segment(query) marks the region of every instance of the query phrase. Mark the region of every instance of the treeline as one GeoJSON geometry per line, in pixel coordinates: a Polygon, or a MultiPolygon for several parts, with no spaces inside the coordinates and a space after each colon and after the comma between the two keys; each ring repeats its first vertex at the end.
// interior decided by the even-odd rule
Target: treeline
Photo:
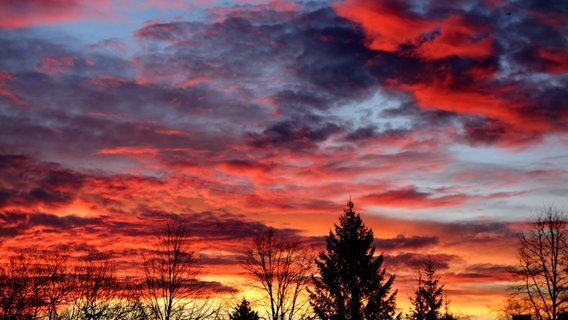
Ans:
{"type": "MultiPolygon", "coordinates": [[[[188,230],[182,222],[171,222],[164,225],[154,246],[140,267],[142,276],[136,277],[119,276],[111,258],[104,254],[87,255],[78,261],[60,253],[46,253],[40,256],[20,254],[11,257],[0,268],[0,320],[66,319],[112,320],[119,319],[158,320],[207,319],[254,320],[263,318],[273,320],[317,319],[328,320],[374,320],[378,319],[437,320],[453,320],[458,317],[449,310],[447,297],[433,261],[425,261],[417,276],[417,281],[410,308],[401,312],[396,306],[397,291],[392,289],[396,276],[383,267],[383,255],[375,252],[373,231],[365,226],[359,214],[355,213],[352,201],[348,205],[325,240],[325,249],[315,255],[297,239],[286,237],[269,230],[255,237],[242,257],[242,266],[252,279],[250,285],[264,296],[252,305],[246,299],[228,306],[206,287],[190,245],[188,230]]],[[[522,311],[544,319],[558,319],[558,314],[568,307],[568,237],[565,217],[561,212],[550,209],[533,222],[531,232],[521,235],[520,255],[523,265],[517,272],[524,280],[511,297],[506,313],[510,314],[522,311]]]]}
{"type": "Polygon", "coordinates": [[[183,224],[169,223],[163,226],[162,231],[150,255],[144,258],[143,277],[118,276],[117,269],[109,255],[103,254],[92,254],[73,262],[70,257],[56,252],[48,252],[32,256],[22,253],[12,257],[0,269],[0,319],[5,320],[65,319],[70,320],[86,319],[90,320],[105,319],[208,319],[220,310],[213,304],[202,298],[203,282],[199,281],[199,269],[189,249],[188,234],[183,224]]]}
{"type": "MultiPolygon", "coordinates": [[[[298,240],[277,235],[271,229],[254,238],[242,258],[242,266],[254,281],[250,284],[265,296],[257,304],[259,310],[255,311],[246,299],[230,307],[216,299],[201,280],[200,268],[191,250],[188,231],[183,223],[171,222],[164,225],[151,253],[143,258],[142,277],[119,276],[110,256],[103,254],[91,254],[77,261],[64,254],[48,252],[38,256],[21,254],[12,257],[0,269],[0,320],[64,319],[69,320],[87,319],[92,320],[130,319],[151,320],[213,319],[250,320],[260,319],[259,313],[271,320],[322,319],[338,320],[399,319],[404,315],[398,312],[396,306],[397,291],[392,288],[396,277],[388,273],[383,266],[383,255],[375,252],[373,232],[363,224],[360,216],[354,210],[353,203],[349,202],[339,222],[326,238],[326,248],[316,256],[298,240]]],[[[454,319],[443,302],[443,287],[435,273],[433,261],[426,261],[423,273],[419,272],[417,287],[411,308],[403,317],[411,320],[454,319]]]]}

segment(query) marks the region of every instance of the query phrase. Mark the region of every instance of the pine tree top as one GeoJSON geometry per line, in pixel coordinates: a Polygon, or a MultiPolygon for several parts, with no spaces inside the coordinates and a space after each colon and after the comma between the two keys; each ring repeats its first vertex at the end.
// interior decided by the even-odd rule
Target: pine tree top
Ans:
{"type": "MultiPolygon", "coordinates": [[[[330,236],[337,236],[344,241],[360,241],[369,242],[368,246],[372,245],[373,238],[374,238],[372,230],[366,227],[363,222],[360,216],[354,209],[354,204],[350,199],[347,203],[347,208],[344,209],[344,214],[339,217],[339,224],[335,224],[335,235],[330,231],[330,236]]],[[[374,245],[373,250],[374,252],[374,245]]]]}
{"type": "Polygon", "coordinates": [[[250,303],[245,299],[243,299],[238,306],[234,309],[233,313],[229,316],[230,320],[258,320],[260,319],[257,312],[252,310],[251,306],[250,308],[250,303]]]}
{"type": "Polygon", "coordinates": [[[443,319],[442,309],[443,303],[444,284],[440,284],[440,279],[436,272],[436,267],[430,257],[427,261],[424,262],[422,267],[418,272],[418,286],[415,292],[415,297],[411,299],[412,304],[410,312],[406,318],[410,320],[438,320],[443,319]]]}

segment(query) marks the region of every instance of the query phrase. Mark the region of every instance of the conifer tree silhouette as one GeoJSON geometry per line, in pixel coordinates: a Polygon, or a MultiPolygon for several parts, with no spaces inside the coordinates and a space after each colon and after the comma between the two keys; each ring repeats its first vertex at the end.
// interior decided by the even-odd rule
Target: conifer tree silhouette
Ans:
{"type": "Polygon", "coordinates": [[[412,304],[410,313],[407,318],[410,320],[438,320],[444,318],[442,314],[443,298],[443,291],[444,285],[440,283],[439,277],[437,276],[434,264],[430,258],[423,264],[424,272],[424,278],[422,278],[422,273],[419,269],[418,286],[415,292],[415,297],[411,299],[412,304]]]}
{"type": "Polygon", "coordinates": [[[421,269],[418,272],[418,282],[417,280],[418,285],[415,291],[415,296],[412,298],[410,298],[411,303],[411,307],[409,313],[404,317],[408,320],[425,320],[427,311],[427,307],[426,302],[423,295],[423,288],[422,284],[423,282],[421,269]]]}
{"type": "Polygon", "coordinates": [[[258,320],[260,319],[257,312],[252,310],[250,306],[250,303],[245,299],[243,299],[240,303],[234,310],[232,314],[229,317],[230,320],[258,320]]]}
{"type": "Polygon", "coordinates": [[[354,206],[353,202],[349,201],[343,215],[339,219],[339,225],[335,225],[335,232],[331,231],[326,238],[326,250],[321,252],[316,260],[318,273],[312,276],[314,288],[310,290],[310,302],[316,315],[323,320],[356,320],[395,319],[395,300],[397,291],[391,292],[392,286],[395,276],[386,276],[386,271],[383,267],[383,254],[375,256],[374,238],[372,230],[365,227],[360,216],[353,210],[354,206]]]}

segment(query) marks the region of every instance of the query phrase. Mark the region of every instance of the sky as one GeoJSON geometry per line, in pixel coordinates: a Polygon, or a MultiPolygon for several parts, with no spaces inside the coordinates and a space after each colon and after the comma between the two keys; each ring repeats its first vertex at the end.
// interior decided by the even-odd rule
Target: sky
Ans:
{"type": "Polygon", "coordinates": [[[129,271],[150,248],[160,222],[182,216],[189,222],[193,247],[211,286],[231,294],[242,294],[243,271],[237,261],[253,236],[269,228],[320,246],[351,196],[366,225],[374,230],[378,252],[384,252],[387,272],[397,274],[398,306],[405,309],[413,289],[418,267],[429,255],[437,264],[454,311],[492,320],[511,282],[510,269],[516,265],[517,235],[527,221],[546,205],[568,208],[568,1],[513,0],[374,0],[331,1],[185,0],[0,0],[0,251],[9,254],[17,250],[52,249],[79,256],[98,251],[110,252],[115,261],[129,271]]]}

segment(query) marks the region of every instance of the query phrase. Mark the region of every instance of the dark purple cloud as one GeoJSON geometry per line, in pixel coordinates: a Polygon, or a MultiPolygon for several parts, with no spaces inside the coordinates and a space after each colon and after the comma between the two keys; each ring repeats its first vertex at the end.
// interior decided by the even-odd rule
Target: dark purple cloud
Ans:
{"type": "Polygon", "coordinates": [[[404,235],[398,235],[394,238],[382,239],[375,239],[374,245],[380,250],[412,249],[420,249],[431,246],[439,244],[439,236],[412,236],[408,237],[404,235]]]}

